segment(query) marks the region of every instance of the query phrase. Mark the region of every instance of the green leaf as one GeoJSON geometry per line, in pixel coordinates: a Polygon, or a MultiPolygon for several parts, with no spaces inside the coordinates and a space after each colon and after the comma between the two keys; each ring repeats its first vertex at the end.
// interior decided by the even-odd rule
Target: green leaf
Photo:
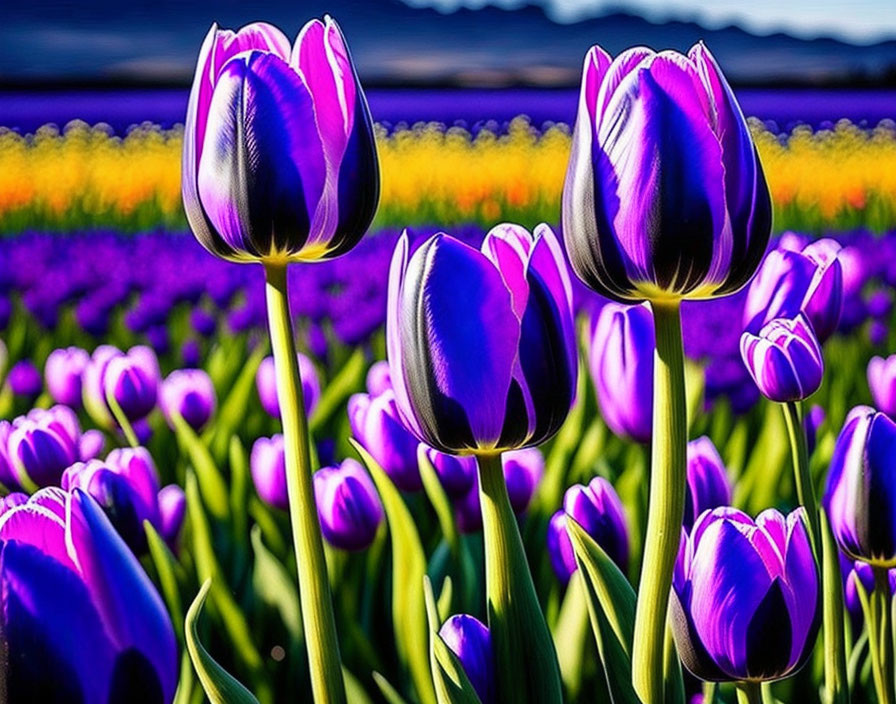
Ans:
{"type": "Polygon", "coordinates": [[[429,631],[429,648],[430,666],[438,704],[479,704],[480,700],[468,678],[459,660],[439,635],[440,619],[429,578],[424,576],[423,587],[429,631]]]}
{"type": "Polygon", "coordinates": [[[399,656],[409,669],[418,697],[423,704],[435,704],[436,698],[433,690],[427,654],[427,632],[426,615],[423,594],[419,587],[425,574],[426,561],[415,521],[394,484],[378,464],[360,444],[351,438],[352,444],[365,464],[375,483],[385,511],[389,528],[392,551],[392,598],[393,626],[399,656]]]}
{"type": "Polygon", "coordinates": [[[582,682],[582,665],[586,652],[586,640],[589,620],[585,589],[578,569],[571,577],[560,610],[559,615],[552,632],[562,679],[568,697],[572,700],[577,701],[582,682]]]}
{"type": "Polygon", "coordinates": [[[263,542],[260,526],[254,525],[251,532],[251,542],[255,558],[253,577],[253,589],[263,601],[277,610],[294,644],[303,644],[304,636],[301,618],[301,609],[298,597],[297,585],[282,563],[272,555],[263,542]]]}
{"type": "Polygon", "coordinates": [[[353,704],[372,704],[372,701],[359,680],[344,666],[342,669],[347,701],[353,704]]]}
{"type": "Polygon", "coordinates": [[[589,615],[612,699],[614,703],[640,704],[632,685],[632,672],[631,657],[636,601],[635,592],[619,569],[600,547],[574,519],[567,517],[567,531],[571,540],[585,589],[589,615]]]}
{"type": "Polygon", "coordinates": [[[453,592],[453,585],[450,576],[446,576],[443,582],[437,605],[438,607],[438,612],[441,621],[446,620],[451,614],[451,607],[453,592]]]}
{"type": "Polygon", "coordinates": [[[343,409],[345,402],[351,394],[363,387],[366,365],[364,350],[358,347],[333,378],[325,386],[314,412],[309,419],[309,429],[312,434],[324,426],[334,413],[343,409]]]}
{"type": "Polygon", "coordinates": [[[189,653],[203,688],[211,704],[258,704],[258,701],[249,690],[228,673],[213,659],[202,645],[198,632],[198,621],[205,601],[211,586],[211,580],[206,579],[187,613],[185,623],[186,642],[189,653]]]}
{"type": "Polygon", "coordinates": [[[401,696],[386,678],[378,672],[374,671],[372,676],[380,691],[383,696],[389,704],[407,704],[401,696]]]}
{"type": "MultiPolygon", "coordinates": [[[[242,369],[221,406],[216,421],[212,427],[214,434],[212,445],[215,457],[224,460],[230,439],[245,420],[246,410],[249,405],[254,388],[257,369],[269,350],[267,341],[258,344],[242,365],[242,369]]],[[[238,359],[243,360],[241,355],[238,359]]]]}
{"type": "Polygon", "coordinates": [[[177,437],[188,455],[197,477],[203,500],[211,513],[217,520],[223,521],[227,520],[229,506],[227,488],[223,478],[220,473],[208,448],[186,421],[175,411],[171,416],[177,437]]]}
{"type": "Polygon", "coordinates": [[[821,549],[822,555],[823,610],[824,635],[825,693],[826,704],[848,704],[849,698],[843,606],[844,602],[843,585],[837,547],[833,538],[825,510],[821,508],[819,512],[822,543],[821,549]]]}
{"type": "Polygon", "coordinates": [[[248,521],[248,501],[250,481],[249,468],[245,449],[237,436],[233,435],[230,439],[229,447],[230,483],[230,516],[234,538],[239,544],[244,544],[248,521]]]}
{"type": "Polygon", "coordinates": [[[144,527],[150,556],[158,574],[162,595],[170,615],[175,625],[175,630],[179,643],[183,646],[183,609],[180,592],[178,573],[181,569],[171,551],[148,520],[144,520],[144,527]]]}
{"type": "Polygon", "coordinates": [[[451,505],[435,470],[430,462],[426,452],[427,446],[421,443],[418,447],[417,458],[419,470],[425,492],[436,513],[443,536],[451,548],[452,552],[456,554],[458,545],[458,534],[456,529],[451,505]]]}

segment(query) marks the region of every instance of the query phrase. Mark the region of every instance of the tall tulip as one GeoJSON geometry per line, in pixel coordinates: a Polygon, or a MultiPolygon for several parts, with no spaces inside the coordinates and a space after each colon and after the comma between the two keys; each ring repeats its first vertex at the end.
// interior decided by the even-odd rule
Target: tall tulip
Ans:
{"type": "Polygon", "coordinates": [[[656,53],[644,47],[631,48],[613,59],[597,45],[586,54],[571,154],[562,199],[563,232],[573,269],[587,286],[620,302],[649,301],[653,310],[656,339],[650,500],[641,584],[638,597],[633,652],[633,684],[641,699],[654,703],[663,701],[663,652],[667,599],[684,505],[687,430],[680,314],[680,300],[710,298],[734,293],[750,280],[766,249],[771,227],[771,204],[767,184],[745,120],[733,92],[709,51],[701,42],[684,55],[670,51],[656,53]]]}
{"type": "Polygon", "coordinates": [[[492,228],[478,251],[443,233],[431,237],[410,256],[407,234],[399,240],[391,264],[387,310],[387,344],[391,381],[401,418],[418,439],[443,452],[476,455],[479,466],[479,492],[484,532],[489,626],[497,654],[499,699],[509,701],[560,701],[559,669],[550,635],[538,602],[503,475],[501,452],[539,444],[552,436],[562,424],[573,400],[577,370],[571,303],[571,287],[560,247],[550,228],[542,224],[532,234],[517,225],[505,224],[492,228]]]}
{"type": "Polygon", "coordinates": [[[696,519],[706,510],[729,505],[731,500],[731,487],[726,468],[713,442],[706,435],[687,443],[687,480],[688,490],[686,494],[685,509],[683,524],[685,530],[690,531],[696,519]]]}
{"type": "Polygon", "coordinates": [[[316,518],[306,414],[288,299],[286,270],[288,262],[327,259],[347,252],[360,240],[374,216],[379,194],[379,176],[372,120],[343,35],[330,17],[306,23],[292,48],[282,31],[265,23],[250,24],[235,33],[212,26],[201,48],[187,111],[182,164],[182,193],[187,219],[198,241],[213,254],[232,261],[259,261],[265,266],[267,307],[284,435],[288,493],[314,701],[345,702],[344,686],[320,528],[316,518]]]}

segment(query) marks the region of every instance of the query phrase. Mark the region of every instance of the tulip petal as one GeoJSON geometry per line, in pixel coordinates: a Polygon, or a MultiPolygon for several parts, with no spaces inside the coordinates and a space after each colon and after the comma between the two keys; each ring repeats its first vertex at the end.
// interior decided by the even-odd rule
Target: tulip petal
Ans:
{"type": "Polygon", "coordinates": [[[782,664],[788,663],[792,645],[795,641],[791,629],[790,615],[783,593],[780,579],[775,579],[768,591],[755,610],[746,632],[746,657],[743,670],[738,672],[753,678],[773,679],[782,672],[782,664]]]}
{"type": "Polygon", "coordinates": [[[820,612],[818,571],[809,541],[805,522],[805,511],[801,509],[791,513],[787,518],[787,545],[784,561],[784,572],[783,595],[787,606],[792,635],[792,648],[788,658],[792,667],[801,663],[815,640],[814,632],[818,629],[820,612]]]}

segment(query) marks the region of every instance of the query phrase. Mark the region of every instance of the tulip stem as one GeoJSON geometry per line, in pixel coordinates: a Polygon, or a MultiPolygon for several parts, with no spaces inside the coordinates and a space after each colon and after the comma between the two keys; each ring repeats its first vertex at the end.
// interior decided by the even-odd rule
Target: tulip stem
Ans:
{"type": "Polygon", "coordinates": [[[813,552],[817,561],[821,558],[821,532],[816,497],[813,483],[809,468],[807,441],[803,422],[801,401],[790,401],[782,404],[790,443],[794,475],[797,491],[798,501],[805,509],[813,552]]]}
{"type": "Polygon", "coordinates": [[[743,681],[737,683],[736,687],[737,691],[737,700],[738,704],[762,704],[761,688],[759,682],[751,682],[743,681]]]}
{"type": "Polygon", "coordinates": [[[275,363],[276,383],[283,429],[289,511],[296,557],[302,616],[314,701],[318,704],[344,704],[346,700],[336,626],[333,611],[326,562],[317,510],[313,493],[310,442],[292,324],[288,306],[286,266],[282,264],[265,264],[266,294],[269,326],[275,363]]]}
{"type": "Polygon", "coordinates": [[[680,544],[685,500],[687,421],[683,350],[680,317],[680,301],[658,302],[652,304],[656,337],[654,365],[653,429],[648,517],[634,630],[632,668],[633,686],[643,703],[662,704],[664,697],[664,647],[667,609],[674,565],[680,544]]]}
{"type": "Polygon", "coordinates": [[[888,569],[872,565],[875,583],[873,592],[870,596],[870,649],[875,686],[878,698],[878,704],[892,704],[894,683],[891,602],[888,569]]]}
{"type": "Polygon", "coordinates": [[[847,671],[843,605],[844,601],[843,586],[838,551],[825,513],[822,509],[820,516],[822,535],[822,555],[823,604],[825,704],[849,704],[849,687],[847,671]]]}
{"type": "Polygon", "coordinates": [[[553,641],[538,600],[516,519],[509,501],[500,453],[478,456],[479,485],[485,552],[488,619],[497,659],[498,700],[523,704],[528,702],[537,703],[562,702],[560,672],[553,641]]]}
{"type": "Polygon", "coordinates": [[[106,400],[114,418],[120,427],[127,441],[132,448],[137,448],[140,444],[132,425],[120,405],[115,398],[110,388],[106,392],[106,400]]]}

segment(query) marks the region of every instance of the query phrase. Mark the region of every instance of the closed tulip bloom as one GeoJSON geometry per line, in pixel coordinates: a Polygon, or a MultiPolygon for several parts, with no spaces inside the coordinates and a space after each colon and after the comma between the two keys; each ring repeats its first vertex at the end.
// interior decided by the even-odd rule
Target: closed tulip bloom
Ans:
{"type": "Polygon", "coordinates": [[[136,701],[168,704],[173,700],[178,674],[177,645],[171,621],[160,596],[142,568],[93,499],[79,490],[70,493],[48,487],[0,516],[0,581],[2,632],[7,656],[2,663],[6,697],[12,702],[40,702],[48,704],[136,701]]]}
{"type": "Polygon", "coordinates": [[[602,417],[614,434],[643,443],[650,442],[652,433],[655,332],[652,313],[646,305],[633,306],[610,303],[602,308],[598,316],[591,321],[589,347],[589,365],[602,417]]]}
{"type": "Polygon", "coordinates": [[[629,553],[629,540],[627,523],[622,503],[612,485],[602,477],[596,477],[586,486],[578,484],[566,489],[563,509],[554,514],[549,524],[548,535],[548,550],[555,573],[562,583],[566,583],[577,567],[571,540],[567,532],[567,517],[572,517],[593,538],[624,573],[628,571],[629,553]]]}
{"type": "Polygon", "coordinates": [[[836,329],[840,319],[844,295],[843,273],[840,258],[841,247],[835,240],[825,238],[807,245],[801,252],[778,249],[771,251],[763,262],[748,290],[743,316],[745,329],[755,334],[767,323],[776,318],[785,317],[791,318],[802,312],[808,318],[819,341],[824,343],[836,329]]]}
{"type": "Polygon", "coordinates": [[[806,317],[801,313],[792,319],[775,319],[766,324],[756,336],[746,331],[741,338],[741,354],[745,364],[761,393],[772,401],[783,402],[803,400],[818,390],[823,377],[824,365],[819,343],[806,317]]]}
{"type": "Polygon", "coordinates": [[[708,437],[704,436],[687,443],[687,480],[688,490],[685,495],[685,510],[683,524],[685,530],[690,531],[695,519],[706,510],[729,505],[731,500],[731,487],[725,466],[715,446],[708,437]]]}
{"type": "Polygon", "coordinates": [[[544,474],[545,464],[544,456],[538,448],[525,448],[518,450],[508,451],[502,455],[503,470],[511,506],[516,514],[523,514],[527,509],[544,474]]]}
{"type": "Polygon", "coordinates": [[[161,536],[172,549],[176,547],[178,537],[183,524],[186,510],[186,498],[183,489],[175,483],[164,487],[158,492],[159,522],[159,532],[161,536]]]}
{"type": "Polygon", "coordinates": [[[334,257],[351,249],[365,232],[375,213],[379,191],[378,165],[371,117],[342,33],[330,17],[306,23],[292,47],[280,29],[264,23],[252,23],[235,33],[212,26],[201,48],[187,110],[182,165],[182,194],[188,221],[199,242],[213,254],[233,261],[267,261],[312,260],[334,257]]]}
{"type": "Polygon", "coordinates": [[[397,487],[405,491],[416,491],[422,488],[422,482],[417,461],[418,439],[406,429],[400,418],[395,396],[393,390],[387,390],[378,396],[361,393],[350,396],[347,408],[352,434],[364,447],[390,477],[397,487]]]}
{"type": "MultiPolygon", "coordinates": [[[[256,373],[256,386],[262,406],[267,413],[275,418],[281,417],[277,392],[275,366],[273,356],[268,356],[262,360],[256,373]]],[[[304,405],[306,414],[310,416],[315,409],[320,398],[321,392],[320,380],[314,363],[305,354],[297,353],[300,374],[302,381],[302,389],[304,405]]]]}
{"type": "Polygon", "coordinates": [[[475,458],[452,455],[427,447],[426,454],[429,461],[433,466],[442,486],[449,497],[457,499],[464,497],[471,489],[474,483],[477,469],[475,458]]]}
{"type": "Polygon", "coordinates": [[[893,511],[896,506],[896,423],[886,415],[866,406],[858,406],[850,412],[838,437],[831,460],[825,496],[825,500],[833,534],[842,550],[853,559],[866,561],[877,567],[896,567],[896,518],[893,511]]]}
{"type": "Polygon", "coordinates": [[[563,232],[573,269],[590,288],[619,302],[657,299],[707,298],[736,292],[750,279],[766,248],[771,228],[771,204],[767,184],[745,120],[733,92],[708,49],[702,43],[694,46],[686,56],[670,50],[658,53],[643,47],[629,49],[613,59],[597,45],[586,56],[571,154],[562,199],[563,232]]]}
{"type": "Polygon", "coordinates": [[[17,418],[12,424],[7,441],[7,454],[12,475],[18,485],[31,492],[41,487],[57,484],[66,468],[80,459],[80,428],[70,409],[61,405],[55,409],[64,409],[69,413],[37,409],[25,416],[17,418]]]}
{"type": "Polygon", "coordinates": [[[111,360],[124,355],[122,351],[111,345],[100,345],[94,351],[88,364],[82,374],[82,394],[83,406],[93,420],[98,424],[107,429],[114,427],[114,421],[105,398],[105,375],[111,360]]]}
{"type": "Polygon", "coordinates": [[[83,349],[76,347],[55,349],[47,358],[44,368],[44,375],[48,391],[54,401],[76,408],[80,408],[82,401],[82,375],[90,360],[89,354],[83,349]]]}
{"type": "Polygon", "coordinates": [[[785,517],[774,509],[765,510],[754,520],[737,509],[721,507],[703,513],[696,521],[690,535],[684,534],[674,573],[670,612],[676,644],[683,663],[695,676],[708,681],[764,681],[780,679],[796,672],[805,662],[813,648],[820,623],[820,583],[805,524],[804,509],[800,508],[785,517]]]}
{"type": "Polygon", "coordinates": [[[533,235],[518,225],[506,224],[492,228],[478,251],[443,233],[431,237],[409,257],[407,234],[400,239],[391,263],[387,312],[387,344],[392,384],[403,421],[420,440],[441,451],[457,453],[492,453],[536,445],[550,438],[564,422],[574,397],[577,365],[571,305],[571,286],[560,247],[549,226],[539,225],[533,235]]]}
{"type": "Polygon", "coordinates": [[[371,544],[384,517],[382,505],[372,481],[364,468],[355,459],[347,458],[338,467],[328,467],[318,470],[314,476],[315,500],[323,534],[329,543],[335,547],[346,550],[362,550],[371,544]]]}
{"type": "Polygon", "coordinates": [[[104,374],[104,390],[114,398],[127,418],[132,421],[143,418],[151,412],[156,405],[160,380],[160,373],[156,354],[151,348],[144,346],[137,346],[130,349],[127,354],[115,357],[109,361],[104,374]]]}
{"type": "MultiPolygon", "coordinates": [[[[874,589],[875,583],[873,569],[869,564],[861,561],[850,562],[851,567],[846,579],[844,590],[844,596],[847,609],[855,625],[860,624],[863,618],[863,611],[859,594],[859,585],[865,590],[866,595],[870,595],[874,589]]],[[[890,589],[891,594],[896,593],[896,569],[891,569],[888,573],[890,589]]]]}
{"type": "Polygon", "coordinates": [[[885,359],[876,355],[869,361],[867,369],[867,379],[875,406],[892,418],[896,418],[896,354],[885,359]]]}
{"type": "Polygon", "coordinates": [[[282,510],[288,510],[288,498],[286,482],[286,470],[283,438],[282,434],[276,434],[270,438],[264,437],[257,439],[253,445],[250,457],[250,470],[256,490],[260,498],[268,504],[282,510]]]}
{"type": "Polygon", "coordinates": [[[213,414],[216,406],[216,394],[210,376],[203,369],[182,369],[173,371],[162,383],[159,390],[160,406],[170,424],[173,413],[177,412],[194,430],[199,431],[205,426],[213,414]]]}
{"type": "Polygon", "coordinates": [[[41,392],[43,385],[40,373],[36,366],[29,360],[21,360],[13,365],[9,370],[6,379],[10,389],[15,395],[33,399],[37,397],[41,392]]]}
{"type": "Polygon", "coordinates": [[[492,704],[497,701],[495,679],[495,660],[489,630],[484,624],[474,617],[466,614],[458,614],[450,617],[440,628],[439,635],[460,661],[466,675],[472,685],[482,704],[492,704]]]}
{"type": "Polygon", "coordinates": [[[96,429],[89,429],[82,434],[79,441],[79,457],[80,461],[85,462],[98,457],[103,451],[105,447],[105,437],[102,432],[96,429]]]}
{"type": "Polygon", "coordinates": [[[389,366],[388,360],[380,360],[373,364],[369,370],[366,379],[366,387],[369,394],[373,396],[377,396],[383,392],[392,388],[389,366]]]}

